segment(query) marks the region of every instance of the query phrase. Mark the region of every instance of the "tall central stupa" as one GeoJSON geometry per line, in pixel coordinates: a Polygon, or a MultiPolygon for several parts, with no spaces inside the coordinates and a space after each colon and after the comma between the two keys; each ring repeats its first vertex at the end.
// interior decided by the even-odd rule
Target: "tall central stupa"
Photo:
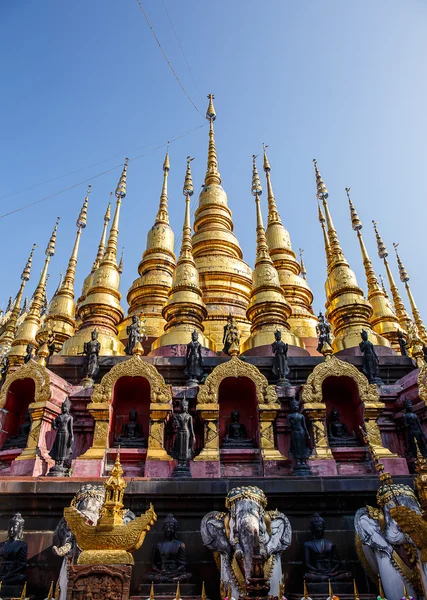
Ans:
{"type": "Polygon", "coordinates": [[[193,253],[200,277],[200,284],[208,315],[204,323],[205,333],[215,345],[218,352],[223,348],[223,330],[229,313],[233,315],[241,333],[242,342],[250,335],[250,323],[246,316],[252,284],[252,269],[243,261],[243,254],[238,241],[233,232],[234,227],[226,193],[221,185],[221,179],[218,167],[213,124],[216,118],[216,114],[213,104],[214,96],[210,94],[206,117],[209,121],[209,141],[207,170],[203,186],[199,198],[199,204],[195,213],[194,232],[192,239],[193,253]]]}

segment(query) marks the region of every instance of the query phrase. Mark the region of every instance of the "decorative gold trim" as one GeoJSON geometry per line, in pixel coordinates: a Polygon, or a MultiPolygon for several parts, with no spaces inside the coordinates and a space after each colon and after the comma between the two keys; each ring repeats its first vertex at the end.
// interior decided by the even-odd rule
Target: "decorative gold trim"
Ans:
{"type": "Polygon", "coordinates": [[[425,402],[427,402],[427,363],[424,363],[420,369],[417,381],[418,385],[418,394],[421,399],[425,402]]]}
{"type": "Polygon", "coordinates": [[[35,382],[35,389],[34,402],[45,402],[51,399],[50,379],[46,368],[32,360],[29,361],[29,362],[23,365],[16,370],[8,375],[0,393],[0,409],[5,407],[8,392],[11,384],[16,380],[31,379],[35,382]]]}

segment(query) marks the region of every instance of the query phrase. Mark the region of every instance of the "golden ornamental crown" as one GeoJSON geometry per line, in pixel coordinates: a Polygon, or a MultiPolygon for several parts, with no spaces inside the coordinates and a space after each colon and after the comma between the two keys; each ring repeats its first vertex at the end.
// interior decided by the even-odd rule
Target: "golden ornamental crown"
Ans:
{"type": "Polygon", "coordinates": [[[241,499],[249,499],[254,501],[263,508],[265,508],[267,504],[267,499],[264,493],[260,488],[253,486],[247,486],[243,487],[238,487],[234,488],[228,492],[225,502],[226,508],[230,508],[235,502],[241,499]]]}

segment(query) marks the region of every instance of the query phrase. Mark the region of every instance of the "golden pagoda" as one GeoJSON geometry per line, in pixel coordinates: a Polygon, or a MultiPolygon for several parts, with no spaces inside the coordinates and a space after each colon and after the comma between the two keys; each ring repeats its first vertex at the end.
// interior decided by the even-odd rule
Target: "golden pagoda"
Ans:
{"type": "Polygon", "coordinates": [[[393,300],[396,315],[399,321],[401,327],[406,333],[408,326],[408,321],[411,321],[404,305],[398,289],[395,283],[388,261],[387,262],[388,253],[387,249],[378,231],[377,222],[372,221],[376,237],[378,253],[379,257],[383,260],[393,300]]]}
{"type": "Polygon", "coordinates": [[[80,303],[78,309],[78,316],[81,321],[81,325],[75,335],[67,340],[64,344],[60,354],[65,355],[77,355],[82,353],[84,349],[84,343],[88,341],[92,331],[95,327],[98,332],[98,339],[101,345],[101,354],[107,356],[124,355],[124,347],[118,337],[118,326],[123,319],[124,313],[120,304],[121,296],[119,291],[120,279],[119,268],[117,262],[117,251],[120,211],[122,200],[126,195],[126,176],[128,160],[127,158],[115,194],[117,199],[115,212],[110,230],[106,251],[100,262],[98,267],[93,273],[90,285],[85,300],[80,303]]]}
{"type": "Polygon", "coordinates": [[[400,279],[405,285],[414,321],[418,329],[419,335],[423,342],[423,343],[427,345],[427,332],[424,324],[416,304],[415,303],[412,292],[409,285],[409,277],[405,268],[402,262],[397,250],[398,244],[393,243],[393,247],[394,247],[398,264],[400,279]]]}
{"type": "Polygon", "coordinates": [[[26,348],[29,343],[33,343],[37,348],[36,335],[41,323],[41,317],[40,312],[42,308],[46,292],[47,272],[50,261],[55,252],[57,230],[59,221],[58,217],[45,252],[46,256],[44,266],[28,312],[23,322],[19,327],[11,348],[9,355],[10,364],[14,366],[22,364],[26,353],[26,348]]]}
{"type": "Polygon", "coordinates": [[[21,276],[21,284],[7,322],[6,322],[4,331],[0,338],[0,346],[5,349],[10,347],[15,337],[19,318],[21,314],[21,303],[26,283],[30,278],[33,254],[37,244],[34,244],[31,251],[21,276]]]}
{"type": "MultiPolygon", "coordinates": [[[[174,251],[174,234],[169,224],[168,205],[168,190],[167,185],[170,166],[169,155],[167,151],[163,166],[163,182],[158,212],[154,224],[148,232],[146,248],[138,267],[139,277],[133,283],[128,292],[127,298],[129,305],[129,316],[144,314],[146,321],[146,334],[150,342],[164,333],[165,320],[162,316],[162,310],[167,301],[172,282],[172,278],[176,262],[174,251]]],[[[120,331],[125,330],[130,319],[128,317],[121,326],[120,331]]]]}
{"type": "Polygon", "coordinates": [[[153,350],[160,347],[181,344],[188,344],[191,339],[191,333],[196,329],[199,334],[199,340],[202,346],[212,348],[212,343],[203,333],[204,329],[203,322],[206,318],[207,311],[202,299],[202,294],[199,282],[199,275],[192,252],[190,216],[190,199],[194,192],[191,171],[191,160],[188,156],[186,175],[183,190],[185,198],[185,214],[182,237],[181,252],[174,273],[168,300],[162,313],[166,322],[165,331],[153,344],[153,350]]]}
{"type": "Polygon", "coordinates": [[[344,256],[331,216],[327,200],[329,194],[318,169],[316,160],[314,160],[318,202],[322,202],[325,216],[329,249],[327,253],[328,265],[328,274],[325,286],[327,300],[325,305],[327,318],[331,324],[334,336],[333,349],[337,352],[351,348],[358,347],[361,340],[361,332],[364,328],[368,333],[370,341],[375,345],[390,346],[389,342],[385,338],[373,331],[370,325],[370,320],[373,311],[369,302],[364,298],[363,293],[358,285],[356,277],[344,256]]]}
{"type": "Polygon", "coordinates": [[[398,332],[402,330],[395,314],[391,309],[386,297],[378,282],[362,236],[361,230],[363,226],[350,197],[350,188],[346,188],[346,191],[349,203],[351,221],[353,230],[356,231],[361,251],[366,276],[368,291],[367,298],[372,307],[373,311],[370,322],[374,331],[383,336],[388,340],[394,349],[399,350],[398,332]]]}
{"type": "Polygon", "coordinates": [[[227,322],[227,317],[232,314],[240,331],[242,342],[249,336],[250,324],[246,317],[252,282],[252,270],[242,259],[243,255],[237,239],[233,232],[232,214],[228,206],[227,196],[221,185],[221,179],[218,167],[213,124],[216,118],[212,94],[210,94],[208,110],[206,116],[209,121],[209,141],[207,170],[203,187],[200,194],[198,207],[195,213],[194,232],[192,239],[193,254],[200,276],[200,281],[203,297],[208,313],[205,324],[206,335],[214,342],[217,352],[222,349],[223,329],[227,322]]]}
{"type": "Polygon", "coordinates": [[[54,335],[55,351],[59,352],[67,339],[74,335],[76,326],[75,321],[76,304],[74,298],[74,285],[79,246],[82,230],[86,227],[89,195],[91,186],[89,185],[85,199],[76,223],[77,231],[73,249],[63,281],[61,282],[50,303],[46,317],[42,326],[36,336],[36,341],[40,345],[47,341],[48,335],[54,335]]]}
{"type": "Polygon", "coordinates": [[[267,228],[265,233],[269,250],[273,263],[279,274],[279,279],[287,301],[293,310],[288,320],[292,333],[301,338],[313,338],[317,339],[316,326],[318,322],[312,310],[313,293],[302,275],[302,269],[291,246],[290,235],[282,223],[277,207],[271,181],[271,168],[266,151],[267,146],[264,145],[264,169],[267,181],[268,199],[268,221],[267,228]]]}
{"type": "Polygon", "coordinates": [[[267,243],[266,234],[263,223],[260,205],[260,197],[262,190],[256,166],[256,157],[253,155],[253,174],[251,191],[255,198],[257,219],[257,250],[254,270],[252,275],[253,279],[253,286],[249,305],[247,311],[247,316],[251,323],[251,334],[242,346],[242,353],[254,347],[271,345],[274,340],[274,333],[279,329],[282,333],[282,340],[294,346],[304,347],[303,343],[291,333],[288,321],[292,310],[290,305],[287,301],[283,290],[280,284],[278,273],[274,266],[267,243]]]}

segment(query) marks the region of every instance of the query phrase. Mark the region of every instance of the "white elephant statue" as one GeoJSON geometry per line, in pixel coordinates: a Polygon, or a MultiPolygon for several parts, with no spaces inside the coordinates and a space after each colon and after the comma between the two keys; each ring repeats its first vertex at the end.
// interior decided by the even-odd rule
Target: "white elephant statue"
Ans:
{"type": "Polygon", "coordinates": [[[422,596],[420,577],[420,572],[417,567],[418,557],[417,549],[408,535],[404,533],[390,514],[390,510],[397,505],[407,507],[416,513],[421,514],[420,506],[412,489],[408,486],[400,484],[394,484],[388,473],[383,473],[381,477],[382,483],[377,493],[377,503],[379,508],[367,506],[358,510],[355,515],[356,547],[360,560],[368,574],[376,584],[380,575],[387,600],[399,600],[404,596],[404,583],[409,593],[414,598],[422,596]]]}
{"type": "Polygon", "coordinates": [[[246,592],[246,583],[251,574],[254,548],[259,546],[259,553],[265,560],[264,574],[270,585],[270,595],[277,596],[282,577],[282,570],[280,558],[281,553],[289,547],[291,542],[292,530],[288,519],[284,514],[278,511],[266,511],[267,499],[263,491],[255,486],[233,488],[226,497],[226,506],[228,512],[221,513],[217,511],[209,512],[203,519],[201,525],[201,533],[204,545],[211,550],[220,561],[220,578],[225,591],[231,586],[232,597],[236,599],[246,592]]]}

